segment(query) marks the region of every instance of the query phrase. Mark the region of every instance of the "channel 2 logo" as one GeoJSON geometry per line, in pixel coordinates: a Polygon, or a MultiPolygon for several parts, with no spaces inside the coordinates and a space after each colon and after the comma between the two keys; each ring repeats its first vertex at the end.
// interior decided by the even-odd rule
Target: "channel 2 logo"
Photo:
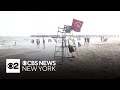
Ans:
{"type": "Polygon", "coordinates": [[[6,73],[20,73],[20,59],[6,59],[6,73]]]}

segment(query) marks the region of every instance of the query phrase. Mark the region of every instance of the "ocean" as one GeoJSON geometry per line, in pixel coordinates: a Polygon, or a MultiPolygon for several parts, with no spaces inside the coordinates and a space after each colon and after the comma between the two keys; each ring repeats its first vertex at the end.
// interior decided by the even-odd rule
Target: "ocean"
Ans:
{"type": "MultiPolygon", "coordinates": [[[[0,49],[5,48],[9,48],[7,47],[12,48],[14,46],[18,47],[16,48],[21,47],[28,47],[33,48],[31,47],[35,48],[41,46],[43,47],[43,41],[43,37],[27,37],[13,36],[0,36],[0,49]],[[37,39],[40,43],[38,45],[37,41],[37,39]]],[[[44,40],[45,38],[45,45],[44,46],[50,48],[55,48],[55,40],[53,38],[49,37],[45,37],[44,40]],[[51,42],[49,42],[49,39],[51,39],[51,42]]],[[[95,37],[91,37],[90,40],[90,44],[100,43],[101,41],[100,37],[96,37],[95,39],[95,37]]],[[[80,42],[82,46],[83,44],[84,46],[84,38],[81,37],[79,40],[77,38],[73,38],[75,39],[76,47],[79,41],[80,42]]],[[[110,38],[112,37],[108,38],[108,41],[113,40],[119,40],[119,38],[110,38]]]]}
{"type": "Polygon", "coordinates": [[[54,39],[50,38],[44,38],[45,39],[45,43],[43,43],[43,38],[40,37],[25,37],[9,36],[1,36],[0,38],[0,50],[2,51],[1,49],[4,49],[9,51],[10,50],[12,51],[8,52],[8,54],[3,55],[4,52],[2,54],[2,52],[0,53],[4,56],[1,57],[9,56],[7,55],[23,54],[26,56],[27,59],[28,57],[32,59],[47,58],[44,60],[49,60],[49,59],[53,60],[54,56],[55,47],[55,43],[54,39]],[[52,40],[48,42],[49,39],[52,40]],[[16,45],[15,43],[16,41],[16,45]]]}
{"type": "MultiPolygon", "coordinates": [[[[29,46],[29,47],[35,47],[38,46],[42,44],[43,38],[40,38],[40,37],[0,36],[0,47],[5,48],[6,47],[12,48],[13,46],[16,46],[16,47],[28,47],[29,46]],[[39,40],[40,42],[39,44],[37,44],[37,40],[39,40]]],[[[45,38],[45,40],[47,42],[47,41],[49,38],[45,38]]],[[[46,43],[46,46],[48,43],[46,43]]],[[[54,42],[52,42],[54,44],[54,42]]],[[[51,44],[49,43],[49,45],[51,44]]],[[[51,38],[51,39],[53,39],[51,38]]],[[[53,40],[52,40],[53,41],[53,40]]]]}

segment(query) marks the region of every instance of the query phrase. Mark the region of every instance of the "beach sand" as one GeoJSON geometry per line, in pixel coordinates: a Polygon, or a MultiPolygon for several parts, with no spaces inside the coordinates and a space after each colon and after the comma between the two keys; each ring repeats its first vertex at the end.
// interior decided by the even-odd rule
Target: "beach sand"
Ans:
{"type": "MultiPolygon", "coordinates": [[[[39,49],[21,48],[2,49],[0,49],[0,78],[7,79],[15,78],[18,79],[30,79],[28,78],[37,79],[113,79],[120,78],[120,42],[116,41],[112,42],[106,42],[94,44],[90,44],[89,46],[82,46],[78,48],[77,49],[79,57],[79,59],[73,58],[65,58],[63,62],[60,60],[57,61],[56,70],[56,72],[22,72],[19,74],[6,74],[5,71],[5,60],[8,59],[21,59],[21,63],[24,60],[53,60],[53,56],[52,58],[49,54],[45,54],[43,51],[39,51],[39,49]]],[[[53,50],[52,54],[54,52],[53,50]]]]}

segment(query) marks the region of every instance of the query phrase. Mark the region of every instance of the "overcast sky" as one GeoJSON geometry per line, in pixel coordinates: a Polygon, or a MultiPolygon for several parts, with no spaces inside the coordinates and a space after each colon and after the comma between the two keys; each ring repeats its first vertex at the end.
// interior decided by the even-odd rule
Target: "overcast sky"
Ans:
{"type": "Polygon", "coordinates": [[[82,34],[90,34],[92,35],[97,34],[97,35],[101,34],[105,34],[120,35],[120,11],[0,11],[0,36],[28,36],[33,34],[42,33],[55,33],[56,35],[58,28],[58,27],[62,27],[65,25],[72,25],[72,21],[73,19],[77,19],[82,21],[84,22],[80,32],[74,33],[79,35],[82,34]]]}

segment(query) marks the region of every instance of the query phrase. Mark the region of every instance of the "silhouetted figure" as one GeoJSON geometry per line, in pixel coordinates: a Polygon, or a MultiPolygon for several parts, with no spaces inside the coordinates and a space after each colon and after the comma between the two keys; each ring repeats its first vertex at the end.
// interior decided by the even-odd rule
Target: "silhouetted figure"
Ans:
{"type": "Polygon", "coordinates": [[[79,41],[78,43],[78,47],[81,47],[81,43],[79,41]]]}
{"type": "Polygon", "coordinates": [[[15,45],[16,47],[16,43],[15,41],[15,45]]]}
{"type": "Polygon", "coordinates": [[[31,40],[31,43],[34,44],[34,40],[31,40]]]}
{"type": "Polygon", "coordinates": [[[45,39],[43,37],[43,43],[45,43],[45,39]]]}
{"type": "Polygon", "coordinates": [[[37,46],[38,45],[40,44],[40,40],[38,39],[36,39],[37,46]]]}
{"type": "Polygon", "coordinates": [[[87,44],[89,44],[90,40],[89,36],[88,38],[87,36],[87,44]]]}
{"type": "Polygon", "coordinates": [[[101,42],[104,42],[104,38],[105,37],[101,36],[101,42]]]}
{"type": "Polygon", "coordinates": [[[86,45],[87,41],[87,39],[88,38],[84,37],[84,45],[86,45]]]}
{"type": "Polygon", "coordinates": [[[109,38],[104,38],[103,42],[106,42],[108,39],[109,38]]]}

